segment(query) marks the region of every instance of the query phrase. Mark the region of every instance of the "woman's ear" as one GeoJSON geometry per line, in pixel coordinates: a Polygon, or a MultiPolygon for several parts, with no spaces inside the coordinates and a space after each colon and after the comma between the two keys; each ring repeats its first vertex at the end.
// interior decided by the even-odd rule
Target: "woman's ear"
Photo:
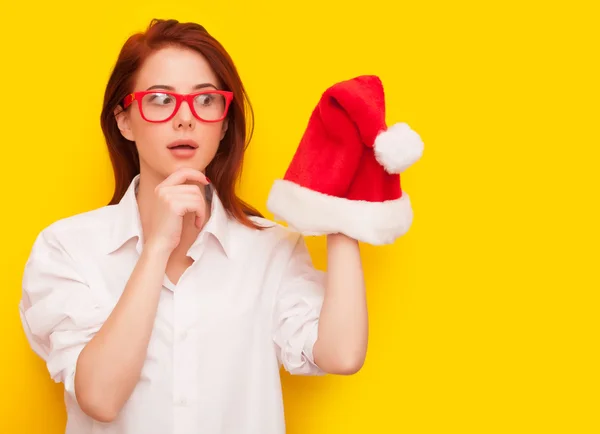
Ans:
{"type": "Polygon", "coordinates": [[[220,140],[224,140],[223,139],[227,131],[228,127],[228,118],[225,118],[222,125],[222,131],[220,140]]]}
{"type": "Polygon", "coordinates": [[[134,136],[130,126],[129,114],[123,110],[123,109],[120,105],[115,108],[114,113],[115,118],[119,129],[121,133],[127,140],[134,141],[134,136]]]}

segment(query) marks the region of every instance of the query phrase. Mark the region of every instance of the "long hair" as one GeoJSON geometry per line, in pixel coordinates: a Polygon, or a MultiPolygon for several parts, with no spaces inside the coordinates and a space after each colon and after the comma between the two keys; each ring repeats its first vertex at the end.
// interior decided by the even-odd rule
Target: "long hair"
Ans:
{"type": "Polygon", "coordinates": [[[139,158],[135,143],[124,138],[118,128],[114,112],[128,94],[132,92],[136,75],[148,56],[154,52],[167,46],[177,46],[194,50],[205,57],[226,90],[233,91],[234,98],[228,114],[228,128],[215,156],[206,169],[206,175],[217,190],[224,207],[236,220],[249,227],[259,229],[263,228],[249,219],[249,215],[263,217],[258,211],[240,199],[235,192],[235,185],[241,174],[244,154],[252,136],[254,127],[253,109],[233,61],[222,45],[209,34],[203,26],[195,23],[181,23],[175,20],[165,20],[153,19],[145,32],[136,33],[129,38],[122,48],[106,87],[101,115],[101,127],[105,138],[114,172],[115,186],[113,196],[109,204],[115,204],[120,201],[134,177],[140,173],[139,158]]]}

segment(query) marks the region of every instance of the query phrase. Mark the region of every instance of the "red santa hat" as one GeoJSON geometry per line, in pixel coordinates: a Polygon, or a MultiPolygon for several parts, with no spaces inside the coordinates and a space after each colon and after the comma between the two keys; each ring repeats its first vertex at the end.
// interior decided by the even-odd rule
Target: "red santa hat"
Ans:
{"type": "Polygon", "coordinates": [[[307,127],[283,179],[276,180],[269,193],[267,207],[276,219],[287,222],[288,226],[305,235],[319,235],[342,233],[357,240],[374,245],[389,244],[407,232],[412,223],[413,213],[409,197],[401,188],[400,174],[422,157],[423,141],[406,123],[398,123],[388,128],[385,122],[385,102],[383,86],[378,76],[360,76],[333,85],[323,93],[309,120],[307,127]]]}

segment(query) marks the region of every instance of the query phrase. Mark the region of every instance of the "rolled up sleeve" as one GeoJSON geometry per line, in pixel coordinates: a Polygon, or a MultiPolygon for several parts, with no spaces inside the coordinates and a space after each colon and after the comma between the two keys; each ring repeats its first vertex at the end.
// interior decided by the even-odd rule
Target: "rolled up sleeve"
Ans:
{"type": "Polygon", "coordinates": [[[34,352],[44,360],[51,377],[55,382],[62,382],[67,392],[75,399],[74,386],[75,369],[78,357],[85,346],[99,329],[107,317],[108,313],[105,307],[94,294],[77,269],[77,265],[52,234],[42,232],[35,241],[25,267],[22,282],[22,296],[19,306],[20,316],[26,337],[34,352]]]}
{"type": "Polygon", "coordinates": [[[284,272],[278,292],[275,305],[274,328],[274,340],[276,345],[278,358],[285,370],[294,375],[322,375],[326,374],[315,363],[313,355],[313,348],[318,336],[319,317],[324,297],[325,273],[314,268],[309,252],[302,236],[298,236],[292,254],[284,272]]]}

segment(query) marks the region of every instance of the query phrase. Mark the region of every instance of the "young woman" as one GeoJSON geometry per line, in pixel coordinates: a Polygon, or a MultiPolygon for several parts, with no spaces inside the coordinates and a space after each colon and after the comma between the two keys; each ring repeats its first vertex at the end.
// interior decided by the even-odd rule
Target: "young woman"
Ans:
{"type": "Polygon", "coordinates": [[[117,183],[109,205],[57,221],[38,234],[25,269],[20,310],[25,332],[34,351],[44,359],[53,380],[64,383],[68,434],[158,434],[199,433],[222,434],[283,434],[285,430],[279,372],[281,366],[294,375],[355,374],[364,362],[367,343],[367,311],[358,242],[341,234],[327,236],[328,273],[315,270],[301,235],[266,219],[236,196],[235,191],[249,134],[250,107],[236,67],[222,46],[199,24],[154,20],[145,32],[131,37],[122,49],[107,86],[101,120],[117,183]]]}

